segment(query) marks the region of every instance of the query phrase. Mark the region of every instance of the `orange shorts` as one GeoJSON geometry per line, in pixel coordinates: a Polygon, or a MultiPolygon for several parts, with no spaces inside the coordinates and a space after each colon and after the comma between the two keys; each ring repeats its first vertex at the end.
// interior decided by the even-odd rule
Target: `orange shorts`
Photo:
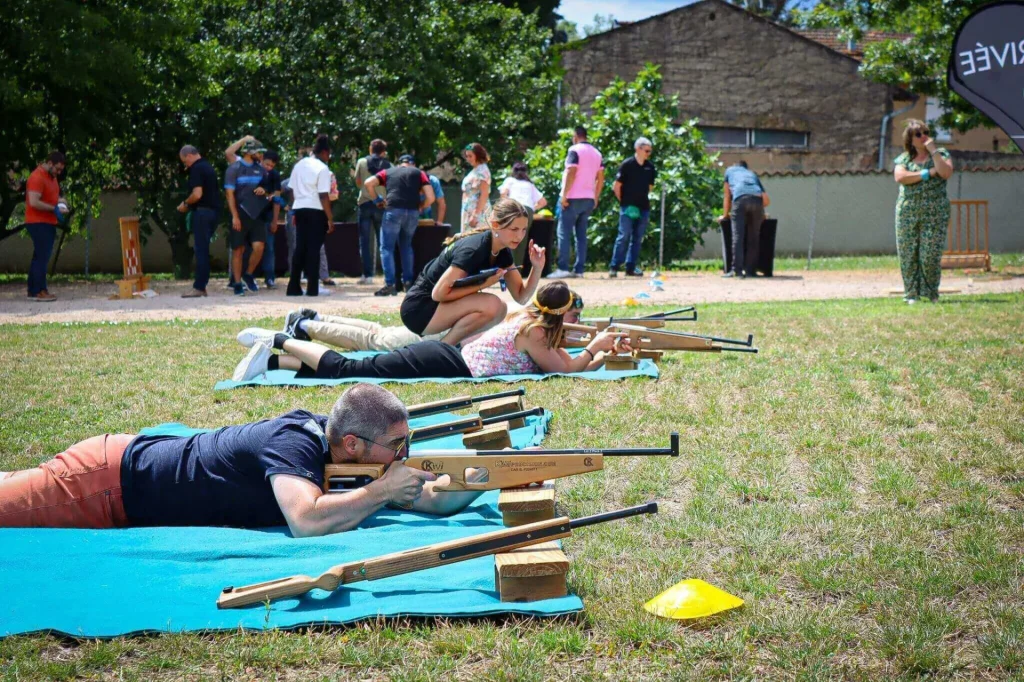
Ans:
{"type": "Polygon", "coordinates": [[[122,499],[120,467],[124,451],[135,436],[124,434],[108,434],[87,439],[72,446],[64,452],[33,469],[13,472],[0,479],[0,527],[99,528],[112,528],[128,526],[122,499]]]}

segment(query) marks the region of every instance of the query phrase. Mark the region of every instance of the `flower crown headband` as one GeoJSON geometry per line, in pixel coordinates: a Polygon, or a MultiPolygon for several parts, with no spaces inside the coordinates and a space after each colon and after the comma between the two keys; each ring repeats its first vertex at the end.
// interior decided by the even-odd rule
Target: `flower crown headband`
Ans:
{"type": "Polygon", "coordinates": [[[575,307],[582,307],[582,299],[578,299],[570,290],[570,297],[568,301],[564,306],[557,308],[549,308],[540,303],[535,292],[531,302],[541,313],[553,315],[563,315],[571,309],[575,307]]]}

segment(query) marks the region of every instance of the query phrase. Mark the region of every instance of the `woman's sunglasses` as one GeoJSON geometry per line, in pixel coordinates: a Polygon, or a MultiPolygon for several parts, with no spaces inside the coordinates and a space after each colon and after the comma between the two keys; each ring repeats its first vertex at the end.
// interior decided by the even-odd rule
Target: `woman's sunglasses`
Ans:
{"type": "Polygon", "coordinates": [[[929,130],[919,130],[914,132],[914,137],[919,139],[929,134],[929,130]]]}

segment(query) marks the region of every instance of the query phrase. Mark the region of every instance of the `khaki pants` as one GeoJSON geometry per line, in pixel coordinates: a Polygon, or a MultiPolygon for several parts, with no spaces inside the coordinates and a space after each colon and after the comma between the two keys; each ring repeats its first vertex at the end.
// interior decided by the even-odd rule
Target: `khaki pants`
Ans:
{"type": "Polygon", "coordinates": [[[439,340],[445,333],[436,334],[422,337],[413,333],[403,326],[385,327],[377,323],[359,319],[334,316],[322,316],[320,320],[310,320],[305,323],[304,327],[311,339],[349,350],[391,351],[425,340],[439,340]]]}

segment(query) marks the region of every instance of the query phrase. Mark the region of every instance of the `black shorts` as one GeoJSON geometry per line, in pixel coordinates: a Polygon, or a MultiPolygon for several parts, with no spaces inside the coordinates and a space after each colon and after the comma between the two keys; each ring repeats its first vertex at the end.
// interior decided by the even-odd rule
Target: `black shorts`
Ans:
{"type": "Polygon", "coordinates": [[[400,312],[401,319],[406,328],[418,335],[422,336],[437,310],[439,303],[433,300],[430,294],[426,294],[415,291],[406,295],[401,305],[400,312]]]}
{"type": "Polygon", "coordinates": [[[258,242],[265,243],[267,236],[267,224],[261,219],[254,219],[248,216],[244,211],[240,211],[239,216],[242,228],[241,231],[235,231],[233,228],[229,229],[228,238],[230,248],[235,249],[258,242]]]}
{"type": "Polygon", "coordinates": [[[323,354],[315,371],[304,364],[297,373],[297,378],[312,378],[329,379],[352,378],[406,379],[427,377],[444,378],[471,378],[472,374],[458,349],[442,342],[433,340],[418,342],[397,350],[358,360],[349,359],[334,351],[328,351],[323,354]]]}

